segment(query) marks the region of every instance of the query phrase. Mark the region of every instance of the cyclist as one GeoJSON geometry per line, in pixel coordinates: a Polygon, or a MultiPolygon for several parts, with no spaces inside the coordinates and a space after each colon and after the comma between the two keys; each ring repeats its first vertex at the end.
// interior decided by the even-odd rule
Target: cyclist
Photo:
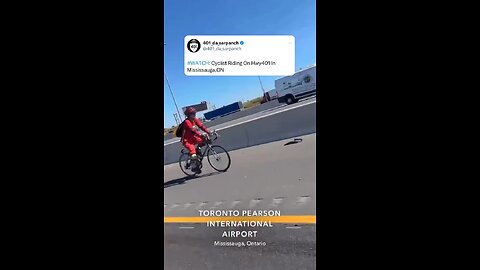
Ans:
{"type": "MultiPolygon", "coordinates": [[[[186,121],[184,121],[183,128],[183,134],[181,140],[184,147],[188,150],[192,160],[197,160],[197,150],[195,146],[196,144],[201,148],[204,144],[205,138],[197,129],[197,127],[205,132],[210,134],[210,132],[201,122],[196,116],[196,111],[194,108],[190,107],[185,110],[186,121]]],[[[193,162],[192,167],[192,171],[199,173],[201,173],[200,169],[196,166],[196,162],[193,162]]],[[[189,164],[187,164],[188,169],[189,164]]]]}

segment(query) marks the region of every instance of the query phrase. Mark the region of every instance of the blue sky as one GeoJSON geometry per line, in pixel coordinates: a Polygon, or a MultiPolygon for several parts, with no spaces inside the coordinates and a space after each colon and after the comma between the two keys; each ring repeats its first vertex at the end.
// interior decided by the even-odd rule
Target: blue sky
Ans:
{"type": "MultiPolygon", "coordinates": [[[[295,60],[296,70],[303,67],[316,63],[316,5],[315,0],[191,0],[164,0],[164,42],[167,44],[163,46],[165,57],[164,68],[180,109],[185,106],[199,103],[204,100],[214,104],[217,108],[237,101],[245,101],[263,95],[258,76],[221,76],[203,77],[185,76],[183,67],[184,61],[183,43],[185,35],[295,35],[296,51],[295,60]]],[[[175,124],[173,114],[176,110],[164,76],[164,127],[170,127],[175,124]]],[[[261,78],[265,91],[273,89],[275,80],[280,77],[262,76],[261,78]]]]}

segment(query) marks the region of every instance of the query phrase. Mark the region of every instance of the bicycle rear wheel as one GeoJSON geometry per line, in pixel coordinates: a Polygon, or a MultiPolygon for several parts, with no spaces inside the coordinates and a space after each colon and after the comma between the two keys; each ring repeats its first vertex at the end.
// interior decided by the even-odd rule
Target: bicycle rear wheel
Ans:
{"type": "Polygon", "coordinates": [[[211,146],[208,150],[207,155],[207,159],[212,168],[220,172],[224,172],[228,170],[231,164],[231,160],[228,151],[223,148],[223,147],[216,145],[215,146],[211,146]]]}
{"type": "Polygon", "coordinates": [[[187,162],[188,161],[190,160],[190,155],[186,153],[182,153],[180,156],[179,161],[180,169],[181,167],[182,172],[188,176],[194,176],[198,173],[191,171],[190,166],[188,169],[186,168],[187,162]]]}

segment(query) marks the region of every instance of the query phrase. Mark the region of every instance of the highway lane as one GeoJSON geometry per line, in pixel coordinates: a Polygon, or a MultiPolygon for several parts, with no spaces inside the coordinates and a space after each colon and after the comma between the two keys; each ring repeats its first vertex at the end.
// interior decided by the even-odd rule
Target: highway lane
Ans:
{"type": "Polygon", "coordinates": [[[164,239],[164,269],[171,270],[210,270],[214,269],[229,270],[290,270],[294,269],[311,270],[316,269],[316,225],[304,225],[293,228],[278,224],[271,228],[258,229],[258,237],[254,239],[227,239],[233,242],[244,242],[246,246],[214,246],[214,241],[226,241],[220,237],[222,232],[218,229],[207,228],[203,225],[195,225],[187,224],[181,230],[177,224],[164,224],[164,239]],[[247,246],[248,241],[266,243],[265,246],[247,246]]]}
{"type": "Polygon", "coordinates": [[[315,152],[316,134],[311,134],[306,136],[294,137],[304,139],[300,143],[284,146],[295,138],[260,145],[230,152],[232,164],[229,170],[224,173],[215,172],[205,159],[203,174],[195,178],[188,178],[181,171],[177,163],[164,166],[164,204],[165,216],[198,216],[198,209],[269,209],[280,210],[283,215],[315,215],[315,190],[316,156],[315,152]]]}
{"type": "MultiPolygon", "coordinates": [[[[226,173],[215,173],[205,160],[204,174],[194,178],[185,178],[177,163],[164,166],[164,215],[169,217],[182,216],[199,217],[198,210],[280,210],[282,215],[316,215],[315,195],[316,175],[316,155],[315,151],[316,133],[241,149],[230,152],[233,164],[226,173]],[[303,142],[285,145],[296,138],[302,138],[303,142]]],[[[315,269],[316,251],[316,224],[273,224],[273,228],[254,228],[259,232],[256,238],[222,238],[222,230],[234,230],[239,228],[208,228],[203,223],[165,223],[164,228],[164,245],[165,269],[266,269],[315,269]],[[243,242],[246,246],[214,246],[215,241],[243,242]],[[247,246],[247,241],[266,243],[260,246],[247,246]]]]}

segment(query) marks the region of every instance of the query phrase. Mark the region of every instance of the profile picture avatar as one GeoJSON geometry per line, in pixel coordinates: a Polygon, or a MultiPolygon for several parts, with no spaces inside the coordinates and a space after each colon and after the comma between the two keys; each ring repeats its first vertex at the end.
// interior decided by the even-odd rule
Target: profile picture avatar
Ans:
{"type": "Polygon", "coordinates": [[[190,52],[195,53],[200,50],[200,42],[196,39],[191,39],[187,44],[187,48],[190,52]]]}

